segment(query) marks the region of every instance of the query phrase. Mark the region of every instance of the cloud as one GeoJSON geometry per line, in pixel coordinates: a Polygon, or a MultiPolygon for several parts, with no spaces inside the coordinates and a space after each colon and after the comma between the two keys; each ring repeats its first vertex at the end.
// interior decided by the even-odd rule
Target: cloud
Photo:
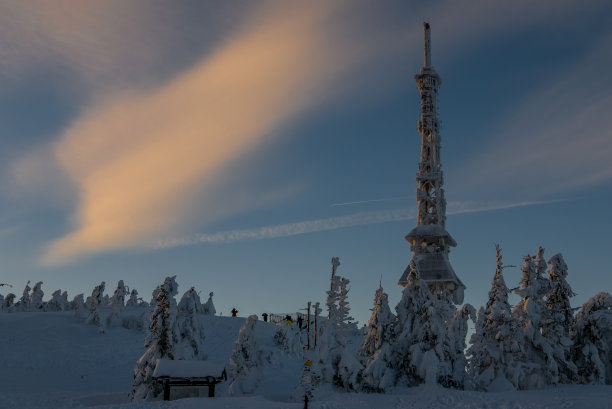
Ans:
{"type": "MultiPolygon", "coordinates": [[[[157,242],[152,248],[169,248],[201,244],[226,244],[240,241],[270,239],[339,229],[357,226],[415,219],[416,213],[414,209],[402,208],[401,209],[355,213],[343,216],[333,217],[268,226],[252,229],[240,229],[207,234],[200,234],[179,238],[171,238],[157,242]]],[[[482,212],[543,204],[552,202],[535,201],[529,202],[449,202],[447,210],[447,215],[482,212]]]]}
{"type": "Polygon", "coordinates": [[[57,161],[78,187],[79,203],[74,219],[76,230],[50,244],[44,257],[44,263],[55,264],[68,261],[80,255],[149,244],[154,237],[195,222],[202,223],[250,207],[253,203],[220,203],[214,199],[207,201],[205,216],[193,212],[200,189],[214,188],[232,163],[259,146],[291,118],[326,96],[326,84],[350,65],[351,56],[331,51],[327,34],[322,23],[333,9],[321,3],[318,7],[296,7],[275,9],[259,18],[209,57],[184,74],[152,92],[126,92],[104,104],[91,108],[68,129],[54,148],[57,161]]]}
{"type": "Polygon", "coordinates": [[[612,182],[612,143],[612,118],[609,114],[609,108],[612,104],[612,78],[607,69],[612,63],[612,56],[609,51],[612,47],[612,32],[604,37],[594,41],[593,45],[574,66],[555,76],[542,86],[534,84],[533,93],[508,116],[497,124],[498,131],[490,143],[481,150],[473,153],[469,162],[458,168],[455,180],[460,183],[453,191],[483,192],[501,197],[521,195],[525,197],[544,197],[606,184],[612,182]]]}

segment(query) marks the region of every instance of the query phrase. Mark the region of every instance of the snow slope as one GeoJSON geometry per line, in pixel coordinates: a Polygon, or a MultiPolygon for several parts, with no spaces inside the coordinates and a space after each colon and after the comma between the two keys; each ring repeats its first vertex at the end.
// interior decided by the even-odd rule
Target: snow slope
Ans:
{"type": "MultiPolygon", "coordinates": [[[[102,334],[94,326],[86,326],[71,313],[0,313],[0,409],[59,408],[79,408],[90,407],[126,409],[174,408],[178,409],[199,408],[225,409],[240,408],[262,409],[303,408],[303,403],[289,401],[300,376],[302,365],[301,359],[281,354],[276,359],[275,366],[265,366],[263,380],[254,396],[242,397],[223,397],[226,385],[219,388],[217,398],[187,399],[169,402],[127,403],[126,398],[131,387],[134,364],[143,352],[144,332],[114,326],[102,334]]],[[[565,386],[552,389],[517,392],[486,393],[450,390],[434,387],[422,387],[402,390],[389,395],[337,393],[326,387],[318,391],[317,399],[309,404],[310,409],[413,408],[517,408],[583,408],[594,409],[612,408],[612,386],[565,386]]],[[[216,317],[202,317],[206,331],[205,349],[210,361],[222,363],[227,361],[240,327],[244,322],[244,318],[216,317]]],[[[256,339],[261,348],[268,351],[274,350],[272,339],[278,327],[259,321],[256,327],[256,339]]]]}

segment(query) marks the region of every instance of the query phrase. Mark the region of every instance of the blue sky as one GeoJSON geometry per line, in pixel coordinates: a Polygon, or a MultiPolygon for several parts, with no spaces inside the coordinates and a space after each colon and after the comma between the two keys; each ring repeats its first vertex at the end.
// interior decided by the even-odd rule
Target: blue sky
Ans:
{"type": "MultiPolygon", "coordinates": [[[[506,264],[522,265],[522,257],[545,246],[547,257],[562,251],[570,270],[569,281],[577,293],[575,307],[599,291],[612,291],[611,269],[608,262],[612,174],[612,74],[612,6],[606,1],[511,2],[393,1],[278,1],[204,2],[96,1],[75,3],[61,0],[51,4],[36,1],[0,2],[0,176],[0,281],[12,284],[19,295],[26,280],[43,281],[46,295],[61,287],[73,296],[105,280],[110,290],[120,278],[147,298],[166,275],[176,275],[183,292],[193,285],[205,295],[214,290],[217,309],[225,314],[234,306],[243,314],[294,311],[310,301],[324,301],[332,255],[341,257],[340,273],[351,280],[350,300],[356,319],[366,321],[380,278],[394,306],[402,292],[396,283],[411,257],[403,237],[415,224],[415,176],[418,158],[418,94],[413,76],[422,64],[422,20],[431,22],[433,63],[443,80],[439,98],[448,217],[447,228],[459,243],[450,255],[452,265],[467,287],[466,302],[483,305],[495,267],[494,243],[501,244],[506,264]]],[[[508,268],[505,279],[510,286],[519,282],[519,268],[508,268]]]]}

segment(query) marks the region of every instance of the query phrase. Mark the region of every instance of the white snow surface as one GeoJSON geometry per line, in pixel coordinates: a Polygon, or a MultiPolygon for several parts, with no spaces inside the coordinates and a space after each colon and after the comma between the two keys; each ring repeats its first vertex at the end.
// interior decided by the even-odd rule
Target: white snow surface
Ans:
{"type": "MultiPolygon", "coordinates": [[[[127,395],[131,388],[134,365],[145,349],[143,345],[145,332],[113,326],[102,333],[94,326],[85,325],[70,312],[0,313],[0,409],[56,408],[82,408],[91,407],[121,409],[145,409],[162,408],[185,409],[195,408],[228,409],[239,408],[262,409],[277,409],[302,408],[304,403],[291,400],[301,375],[303,366],[300,358],[280,354],[274,365],[265,366],[261,383],[253,395],[232,397],[227,396],[225,383],[218,386],[216,398],[194,398],[165,402],[127,402],[127,395]]],[[[445,389],[435,385],[396,390],[389,394],[362,394],[334,391],[328,386],[323,386],[315,392],[315,399],[308,404],[311,409],[463,408],[502,408],[507,409],[556,408],[612,408],[612,386],[563,386],[541,390],[494,392],[480,392],[445,389]]],[[[205,352],[213,363],[227,363],[244,318],[201,316],[206,331],[205,352]]],[[[279,327],[259,321],[256,327],[256,339],[261,348],[273,351],[273,336],[279,327]]]]}

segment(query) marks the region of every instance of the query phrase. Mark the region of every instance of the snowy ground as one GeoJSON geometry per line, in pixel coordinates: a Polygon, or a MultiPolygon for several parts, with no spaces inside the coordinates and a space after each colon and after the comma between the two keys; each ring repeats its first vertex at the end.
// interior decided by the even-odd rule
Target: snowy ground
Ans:
{"type": "MultiPolygon", "coordinates": [[[[218,388],[218,398],[186,399],[169,402],[127,403],[126,398],[131,387],[134,364],[143,352],[143,332],[116,327],[101,335],[95,327],[84,325],[70,313],[13,313],[0,315],[0,409],[48,408],[76,408],[91,407],[125,409],[174,408],[178,409],[199,408],[225,409],[240,408],[263,409],[302,408],[303,402],[290,402],[290,397],[300,376],[302,365],[300,360],[286,356],[279,359],[277,368],[267,367],[264,373],[264,379],[255,396],[243,397],[224,397],[224,387],[218,388]]],[[[504,408],[549,408],[553,409],[578,408],[598,409],[612,408],[612,386],[566,386],[546,390],[494,393],[485,393],[426,387],[407,389],[388,395],[339,393],[323,388],[309,405],[310,409],[413,408],[504,408]]],[[[224,317],[204,317],[207,334],[205,347],[211,361],[226,362],[244,319],[224,317]]],[[[271,346],[276,327],[260,322],[257,326],[257,339],[264,347],[271,346]]]]}

